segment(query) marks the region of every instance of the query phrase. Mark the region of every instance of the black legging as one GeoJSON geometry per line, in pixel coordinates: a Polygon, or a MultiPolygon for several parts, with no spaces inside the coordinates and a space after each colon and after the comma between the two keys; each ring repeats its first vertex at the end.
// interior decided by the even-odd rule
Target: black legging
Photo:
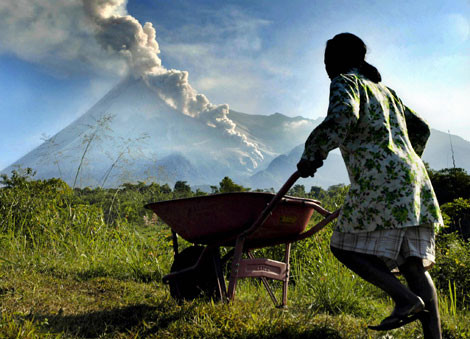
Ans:
{"type": "Polygon", "coordinates": [[[408,287],[401,283],[399,279],[392,274],[384,262],[376,256],[339,249],[335,247],[331,247],[332,252],[338,260],[365,280],[380,288],[390,295],[396,305],[397,310],[410,304],[417,301],[417,296],[421,297],[425,304],[426,312],[419,318],[421,322],[425,339],[442,338],[437,301],[437,294],[431,276],[425,270],[422,263],[422,259],[417,257],[410,257],[398,268],[407,281],[408,287]]]}

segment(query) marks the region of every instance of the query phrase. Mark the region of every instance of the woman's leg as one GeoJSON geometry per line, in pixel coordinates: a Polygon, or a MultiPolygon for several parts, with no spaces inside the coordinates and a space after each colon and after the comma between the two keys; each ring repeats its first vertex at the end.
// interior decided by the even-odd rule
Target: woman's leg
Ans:
{"type": "Polygon", "coordinates": [[[437,298],[437,294],[431,277],[429,273],[425,271],[421,258],[415,257],[408,257],[403,265],[399,267],[401,273],[402,273],[406,280],[410,289],[424,300],[427,311],[419,318],[422,324],[425,339],[442,338],[437,298]]]}
{"type": "Polygon", "coordinates": [[[365,280],[380,288],[390,295],[396,305],[395,310],[399,312],[411,305],[415,305],[419,300],[416,294],[414,293],[397,279],[390,271],[384,262],[376,256],[349,251],[331,247],[331,250],[335,257],[346,266],[365,280]]]}

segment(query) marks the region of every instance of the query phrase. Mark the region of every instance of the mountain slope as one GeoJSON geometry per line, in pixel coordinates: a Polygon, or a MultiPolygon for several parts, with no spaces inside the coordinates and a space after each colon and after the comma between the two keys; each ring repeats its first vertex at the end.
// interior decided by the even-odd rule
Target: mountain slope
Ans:
{"type": "MultiPolygon", "coordinates": [[[[304,148],[303,144],[294,148],[287,154],[280,155],[273,160],[265,170],[258,172],[251,177],[249,182],[252,187],[273,188],[278,189],[296,169],[296,165],[302,154],[304,148]]],[[[312,186],[318,186],[325,187],[341,183],[349,183],[347,172],[341,156],[338,152],[331,152],[325,161],[323,166],[318,170],[313,178],[299,179],[298,184],[302,184],[307,187],[312,186]]]]}
{"type": "Polygon", "coordinates": [[[423,160],[429,163],[430,167],[434,169],[439,169],[453,167],[452,152],[452,148],[453,150],[456,167],[465,168],[470,174],[470,142],[458,136],[447,133],[434,129],[432,129],[430,138],[428,142],[423,156],[423,160]]]}
{"type": "Polygon", "coordinates": [[[302,143],[303,144],[310,133],[321,121],[321,119],[313,120],[300,117],[288,117],[280,113],[276,113],[268,116],[262,115],[253,115],[232,111],[230,111],[230,118],[236,123],[238,128],[249,136],[258,143],[265,145],[266,150],[271,151],[278,154],[287,153],[294,147],[302,143]]]}

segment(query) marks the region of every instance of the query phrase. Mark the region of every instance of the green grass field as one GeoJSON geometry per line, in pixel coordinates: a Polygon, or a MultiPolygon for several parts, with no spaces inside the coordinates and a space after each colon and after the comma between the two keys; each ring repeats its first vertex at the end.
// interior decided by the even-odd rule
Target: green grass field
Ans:
{"type": "MultiPolygon", "coordinates": [[[[311,238],[293,245],[291,261],[292,267],[288,310],[275,308],[260,282],[254,279],[243,280],[237,288],[236,300],[232,303],[222,303],[214,300],[200,299],[179,304],[170,297],[169,288],[161,282],[161,277],[169,272],[172,261],[171,234],[168,227],[140,208],[146,198],[144,193],[94,191],[102,195],[93,202],[84,198],[84,192],[73,191],[61,181],[33,181],[19,179],[0,190],[0,338],[418,338],[423,335],[417,322],[386,333],[368,330],[367,325],[377,323],[394,309],[391,300],[380,291],[345,269],[330,253],[328,242],[331,231],[329,227],[311,238]]],[[[445,338],[470,338],[469,295],[465,287],[466,279],[470,279],[470,248],[467,243],[450,236],[439,240],[438,263],[431,272],[439,289],[440,307],[445,338]]],[[[255,251],[256,256],[280,256],[279,247],[255,251]]],[[[326,205],[341,202],[341,196],[336,193],[330,197],[325,197],[326,205]]],[[[281,292],[280,284],[273,283],[276,294],[281,292]]],[[[160,199],[172,197],[161,195],[160,199]]]]}

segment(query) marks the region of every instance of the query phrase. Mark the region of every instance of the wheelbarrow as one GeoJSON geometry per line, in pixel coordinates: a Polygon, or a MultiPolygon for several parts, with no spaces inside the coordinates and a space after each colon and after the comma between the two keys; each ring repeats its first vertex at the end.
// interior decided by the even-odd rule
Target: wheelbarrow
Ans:
{"type": "Polygon", "coordinates": [[[260,278],[274,304],[279,307],[286,307],[290,265],[289,264],[291,244],[311,236],[338,217],[340,209],[332,213],[321,206],[320,202],[316,200],[284,196],[300,176],[296,170],[290,177],[277,194],[250,192],[227,193],[150,203],[144,206],[155,212],[172,230],[174,257],[171,273],[163,277],[163,282],[170,284],[170,294],[177,299],[192,299],[203,293],[217,296],[222,300],[234,300],[237,281],[242,278],[251,277],[260,278]],[[252,249],[274,246],[285,244],[284,261],[279,261],[267,258],[255,258],[252,249]],[[282,301],[279,303],[269,284],[267,279],[279,280],[283,282],[282,301]],[[314,211],[324,218],[306,231],[307,225],[314,211]],[[195,245],[178,252],[178,236],[195,245]],[[227,291],[223,269],[231,259],[227,291]],[[220,247],[233,248],[221,258],[220,247]]]}

